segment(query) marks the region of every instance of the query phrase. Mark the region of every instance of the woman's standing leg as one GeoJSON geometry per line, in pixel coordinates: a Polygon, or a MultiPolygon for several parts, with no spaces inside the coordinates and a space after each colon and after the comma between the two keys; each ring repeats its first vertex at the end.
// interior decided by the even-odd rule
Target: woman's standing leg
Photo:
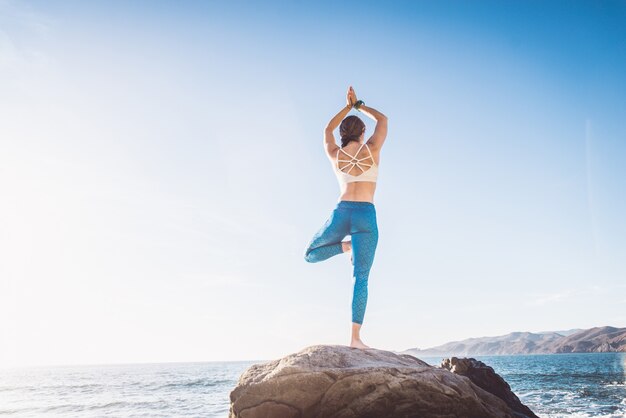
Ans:
{"type": "Polygon", "coordinates": [[[369,274],[373,263],[378,241],[378,232],[375,208],[373,205],[366,205],[363,208],[353,211],[351,219],[351,236],[354,266],[353,269],[354,285],[352,303],[352,346],[364,346],[360,339],[360,328],[363,322],[368,298],[368,284],[369,274]]]}
{"type": "Polygon", "coordinates": [[[304,257],[307,262],[317,262],[325,260],[333,256],[343,253],[342,240],[349,234],[350,228],[350,212],[348,208],[336,207],[323,226],[318,230],[309,243],[304,253],[304,257]]]}

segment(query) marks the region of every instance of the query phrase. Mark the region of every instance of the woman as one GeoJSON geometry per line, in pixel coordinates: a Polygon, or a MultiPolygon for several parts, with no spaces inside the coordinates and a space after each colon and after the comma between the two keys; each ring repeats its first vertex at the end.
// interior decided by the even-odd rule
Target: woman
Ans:
{"type": "Polygon", "coordinates": [[[350,346],[363,349],[370,348],[361,341],[360,333],[368,297],[368,278],[373,261],[378,240],[378,233],[375,208],[373,200],[377,179],[380,151],[387,135],[387,117],[374,109],[366,106],[362,100],[357,100],[354,90],[350,85],[347,94],[347,105],[329,121],[324,134],[324,147],[338,179],[341,191],[338,203],[327,221],[311,240],[305,251],[305,260],[309,262],[318,262],[348,251],[352,251],[353,276],[355,280],[352,301],[352,333],[350,346]],[[365,123],[356,115],[346,116],[353,107],[376,121],[376,126],[372,136],[364,143],[365,123]],[[337,147],[333,131],[340,125],[341,147],[337,147]],[[347,235],[351,235],[351,240],[342,241],[347,235]]]}

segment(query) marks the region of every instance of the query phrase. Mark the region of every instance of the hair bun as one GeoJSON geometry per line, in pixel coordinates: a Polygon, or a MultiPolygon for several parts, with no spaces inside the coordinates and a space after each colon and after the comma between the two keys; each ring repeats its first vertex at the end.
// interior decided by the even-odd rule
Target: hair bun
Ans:
{"type": "Polygon", "coordinates": [[[358,116],[354,115],[350,115],[343,120],[340,125],[340,136],[341,134],[342,148],[346,145],[351,141],[358,141],[363,132],[365,128],[365,124],[358,116]]]}

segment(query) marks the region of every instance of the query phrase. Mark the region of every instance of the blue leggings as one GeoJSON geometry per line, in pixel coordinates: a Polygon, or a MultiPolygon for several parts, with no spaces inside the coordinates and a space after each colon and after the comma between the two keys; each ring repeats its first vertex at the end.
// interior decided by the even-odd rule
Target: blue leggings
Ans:
{"type": "Polygon", "coordinates": [[[368,279],[370,270],[372,266],[378,239],[378,232],[375,207],[373,203],[357,201],[348,201],[340,200],[328,219],[318,232],[312,238],[305,251],[304,257],[307,262],[320,262],[343,252],[341,242],[347,235],[351,235],[352,251],[354,267],[352,275],[355,279],[352,302],[352,322],[362,325],[368,298],[368,279]]]}

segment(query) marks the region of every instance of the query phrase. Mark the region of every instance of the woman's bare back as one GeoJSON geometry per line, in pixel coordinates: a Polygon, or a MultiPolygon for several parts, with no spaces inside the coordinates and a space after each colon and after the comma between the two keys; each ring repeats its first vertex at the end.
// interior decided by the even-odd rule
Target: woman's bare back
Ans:
{"type": "Polygon", "coordinates": [[[374,164],[379,165],[379,152],[375,152],[369,144],[364,145],[361,143],[356,141],[352,141],[344,147],[340,148],[334,162],[337,164],[340,170],[350,175],[357,176],[368,170],[374,164]],[[352,156],[357,162],[356,164],[352,164],[352,156]]]}
{"type": "MultiPolygon", "coordinates": [[[[370,169],[373,164],[379,165],[380,151],[369,145],[365,146],[360,142],[352,141],[344,147],[340,148],[332,163],[343,172],[357,177],[361,174],[370,169]],[[350,156],[352,156],[361,164],[352,164],[350,156]],[[371,152],[371,157],[368,151],[368,146],[371,152]]],[[[377,183],[369,181],[356,181],[354,182],[346,183],[342,188],[339,200],[362,201],[373,202],[377,183]]]]}

